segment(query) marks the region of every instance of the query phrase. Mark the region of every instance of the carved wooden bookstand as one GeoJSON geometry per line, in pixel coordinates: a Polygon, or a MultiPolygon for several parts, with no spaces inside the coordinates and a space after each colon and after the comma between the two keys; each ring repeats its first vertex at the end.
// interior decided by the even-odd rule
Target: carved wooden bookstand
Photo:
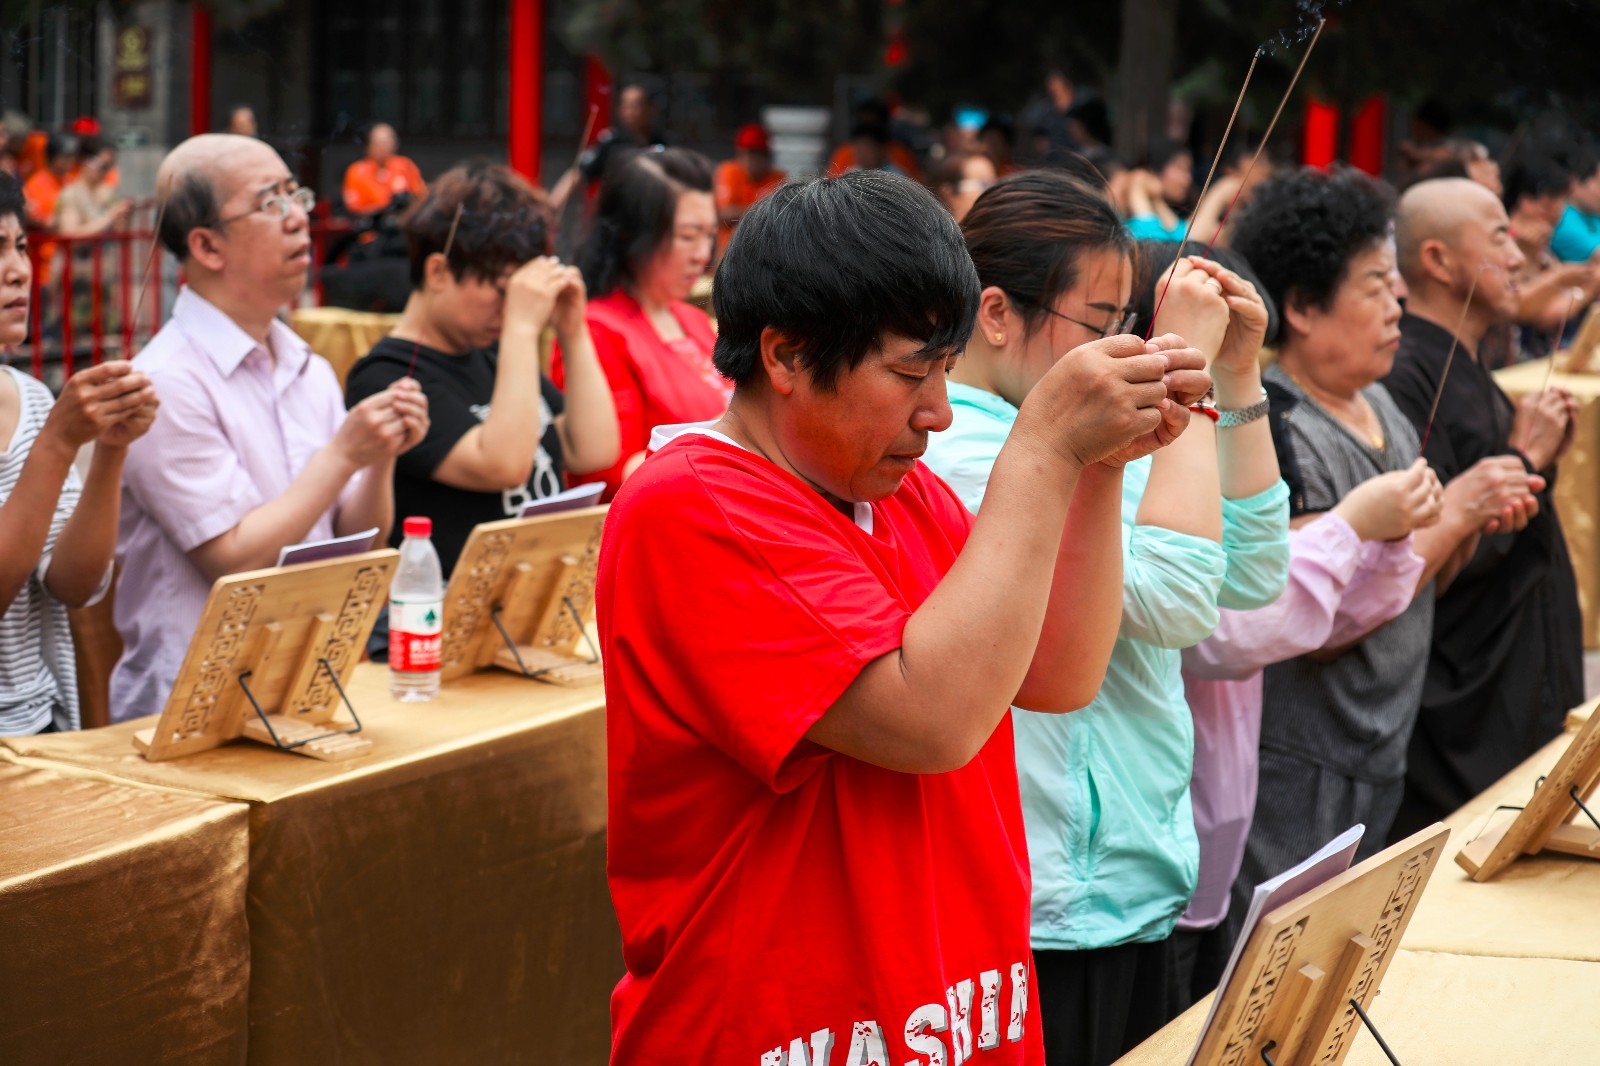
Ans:
{"type": "Polygon", "coordinates": [[[1483,882],[1494,877],[1519,857],[1546,850],[1593,859],[1600,859],[1600,827],[1592,818],[1600,808],[1587,801],[1600,785],[1600,714],[1591,712],[1552,771],[1539,783],[1526,806],[1513,820],[1487,830],[1457,852],[1456,861],[1474,881],[1483,882]]]}
{"type": "Polygon", "coordinates": [[[151,762],[180,757],[219,746],[241,736],[284,750],[326,760],[348,759],[371,750],[344,690],[384,602],[399,553],[386,549],[327,561],[236,574],[218,580],[212,588],[174,688],[156,726],[135,734],[134,744],[151,762]],[[335,721],[341,701],[350,711],[353,724],[335,721]]]}
{"type": "Polygon", "coordinates": [[[1437,824],[1397,844],[1263,916],[1248,941],[1228,984],[1218,992],[1217,1004],[1193,1058],[1195,1066],[1255,1066],[1268,1062],[1283,1066],[1338,1066],[1345,1058],[1444,847],[1449,831],[1437,824]]]}
{"type": "Polygon", "coordinates": [[[589,642],[585,628],[594,616],[594,587],[601,533],[607,508],[601,506],[524,519],[510,519],[477,525],[469,537],[446,590],[441,648],[442,680],[451,681],[491,665],[554,684],[576,688],[602,680],[598,652],[591,644],[579,652],[580,641],[589,642]]]}

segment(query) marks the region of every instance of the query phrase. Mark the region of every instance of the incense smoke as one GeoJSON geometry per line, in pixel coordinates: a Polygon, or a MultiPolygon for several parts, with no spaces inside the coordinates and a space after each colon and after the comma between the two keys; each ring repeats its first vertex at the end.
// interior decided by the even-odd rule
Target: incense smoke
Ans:
{"type": "Polygon", "coordinates": [[[1259,46],[1258,53],[1264,55],[1275,55],[1280,49],[1287,49],[1305,42],[1316,30],[1325,17],[1324,11],[1328,6],[1338,7],[1343,6],[1345,0],[1296,0],[1298,15],[1295,25],[1279,31],[1259,46]]]}

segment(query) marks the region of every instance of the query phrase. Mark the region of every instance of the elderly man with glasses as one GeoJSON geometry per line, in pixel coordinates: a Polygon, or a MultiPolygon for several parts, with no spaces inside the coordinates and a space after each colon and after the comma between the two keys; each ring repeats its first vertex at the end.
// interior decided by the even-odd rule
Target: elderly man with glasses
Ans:
{"type": "Polygon", "coordinates": [[[118,720],[159,712],[168,697],[212,582],[226,574],[272,566],[284,546],[378,527],[381,542],[393,520],[392,480],[396,456],[423,439],[428,422],[426,399],[414,380],[403,379],[346,412],[334,371],[276,316],[305,289],[311,250],[308,213],[316,197],[297,183],[279,155],[264,142],[232,134],[206,134],[186,140],[165,158],[157,178],[159,241],[180,261],[186,281],[168,321],[133,362],[154,384],[163,408],[158,430],[144,436],[126,458],[118,555],[124,568],[114,616],[126,648],[112,677],[112,714],[118,720]]]}

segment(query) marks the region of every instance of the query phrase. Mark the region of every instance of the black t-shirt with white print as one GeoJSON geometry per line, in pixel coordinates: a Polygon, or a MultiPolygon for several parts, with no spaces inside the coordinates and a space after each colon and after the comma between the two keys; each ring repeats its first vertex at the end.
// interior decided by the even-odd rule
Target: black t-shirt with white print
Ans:
{"type": "Polygon", "coordinates": [[[395,476],[395,522],[390,544],[400,544],[402,520],[410,515],[432,518],[434,543],[447,580],[474,525],[517,516],[526,504],[564,490],[564,463],[554,416],[563,412],[563,395],[549,379],[541,376],[543,431],[530,478],[524,486],[500,492],[481,492],[451,487],[433,479],[433,473],[461,438],[489,415],[498,361],[498,346],[474,350],[458,356],[387,336],[351,368],[346,385],[346,403],[352,406],[405,376],[416,352],[414,376],[429,400],[430,430],[422,442],[398,458],[395,476]]]}

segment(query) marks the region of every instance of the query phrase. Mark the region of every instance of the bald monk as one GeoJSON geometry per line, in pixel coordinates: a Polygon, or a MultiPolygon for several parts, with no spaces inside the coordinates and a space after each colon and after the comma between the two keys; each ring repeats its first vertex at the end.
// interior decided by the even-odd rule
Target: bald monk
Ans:
{"type": "Polygon", "coordinates": [[[167,323],[133,361],[153,383],[163,409],[154,429],[130,446],[125,465],[118,553],[123,569],[114,615],[126,649],[111,678],[114,720],[159,712],[169,694],[212,582],[230,573],[272,566],[283,546],[378,527],[381,543],[393,520],[392,482],[396,456],[424,438],[428,423],[426,398],[413,379],[403,379],[346,412],[335,372],[275,316],[303,292],[310,262],[308,214],[315,197],[297,183],[278,153],[261,140],[230,134],[205,134],[180,143],[164,160],[157,176],[161,244],[180,261],[186,280],[167,323]]]}
{"type": "Polygon", "coordinates": [[[1524,263],[1498,196],[1468,179],[1427,180],[1409,189],[1397,205],[1396,236],[1399,266],[1410,292],[1393,369],[1383,384],[1422,434],[1454,339],[1459,340],[1424,455],[1446,484],[1489,457],[1511,456],[1518,463],[1503,475],[1525,477],[1531,495],[1519,512],[1465,543],[1442,576],[1420,715],[1410,742],[1405,796],[1390,839],[1397,839],[1459,808],[1559,733],[1565,711],[1583,699],[1581,628],[1575,581],[1558,517],[1549,500],[1556,462],[1570,446],[1575,403],[1565,390],[1553,389],[1512,404],[1477,357],[1485,332],[1515,316],[1519,300],[1511,279],[1524,263]]]}

